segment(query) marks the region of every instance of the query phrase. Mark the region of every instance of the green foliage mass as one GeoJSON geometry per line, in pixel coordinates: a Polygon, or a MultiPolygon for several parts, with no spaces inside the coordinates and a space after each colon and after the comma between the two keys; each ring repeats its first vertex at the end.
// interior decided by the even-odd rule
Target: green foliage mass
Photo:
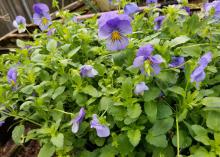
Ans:
{"type": "Polygon", "coordinates": [[[1,54],[0,59],[0,104],[1,120],[14,116],[17,125],[14,130],[12,137],[16,144],[21,144],[33,139],[37,140],[42,146],[38,157],[48,157],[54,154],[58,156],[101,157],[125,156],[134,157],[150,156],[157,157],[171,157],[183,155],[193,157],[220,156],[220,53],[220,25],[201,13],[190,16],[179,6],[169,6],[162,9],[149,7],[139,14],[135,14],[132,22],[133,32],[129,37],[129,46],[122,51],[114,52],[107,51],[104,41],[98,39],[97,16],[77,23],[71,21],[73,14],[60,11],[61,21],[54,21],[50,27],[56,29],[55,33],[51,36],[37,30],[32,35],[34,41],[17,41],[19,48],[8,54],[1,54]],[[152,76],[145,76],[132,67],[133,62],[138,48],[147,43],[151,43],[154,47],[154,54],[160,54],[165,61],[162,65],[160,74],[152,76]],[[206,78],[198,86],[190,81],[190,75],[196,66],[201,55],[209,51],[213,54],[212,61],[205,70],[206,78]],[[97,114],[103,122],[109,126],[111,134],[106,138],[101,138],[96,135],[95,129],[90,128],[90,122],[93,114],[97,114]],[[85,107],[86,115],[80,126],[79,131],[75,134],[71,132],[71,121],[78,113],[81,107],[85,107]],[[95,78],[81,78],[80,73],[80,67],[85,64],[91,65],[99,72],[95,78]],[[7,81],[7,70],[12,67],[17,67],[18,75],[15,91],[7,81]],[[184,70],[168,67],[172,56],[185,56],[184,70]],[[166,18],[160,31],[154,31],[154,18],[158,16],[160,11],[165,14],[166,18]],[[135,85],[140,82],[145,82],[150,89],[143,94],[138,96],[134,94],[135,85]],[[24,134],[24,126],[33,126],[30,131],[24,134]],[[28,50],[25,46],[31,46],[28,50]]]}

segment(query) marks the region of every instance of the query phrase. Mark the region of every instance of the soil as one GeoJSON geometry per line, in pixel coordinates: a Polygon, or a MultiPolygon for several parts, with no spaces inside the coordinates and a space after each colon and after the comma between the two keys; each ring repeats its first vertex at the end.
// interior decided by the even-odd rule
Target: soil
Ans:
{"type": "MultiPolygon", "coordinates": [[[[37,141],[33,140],[32,140],[28,142],[23,145],[16,145],[11,138],[12,131],[14,127],[12,127],[16,122],[12,119],[14,118],[8,118],[10,119],[6,119],[6,121],[4,125],[0,127],[0,157],[37,157],[40,149],[40,145],[37,141]]],[[[25,132],[27,133],[31,128],[35,128],[36,127],[32,125],[27,123],[26,125],[25,123],[25,132]]]]}

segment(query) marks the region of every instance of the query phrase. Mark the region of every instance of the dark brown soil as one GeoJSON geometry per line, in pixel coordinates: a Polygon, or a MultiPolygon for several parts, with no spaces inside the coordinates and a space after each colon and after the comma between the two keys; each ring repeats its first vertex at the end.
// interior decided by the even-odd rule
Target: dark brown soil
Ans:
{"type": "Polygon", "coordinates": [[[37,157],[38,153],[39,153],[40,147],[39,143],[36,141],[32,141],[30,142],[26,145],[27,146],[21,148],[16,152],[15,153],[13,157],[37,157]]]}
{"type": "MultiPolygon", "coordinates": [[[[4,125],[0,127],[0,157],[37,157],[38,154],[40,149],[40,146],[38,142],[34,140],[32,140],[28,142],[23,145],[16,145],[11,138],[12,131],[14,127],[10,127],[16,122],[12,119],[14,118],[8,118],[10,119],[6,119],[6,121],[4,125]]],[[[37,127],[32,124],[28,123],[26,123],[25,126],[25,133],[26,133],[32,129],[37,127]]]]}

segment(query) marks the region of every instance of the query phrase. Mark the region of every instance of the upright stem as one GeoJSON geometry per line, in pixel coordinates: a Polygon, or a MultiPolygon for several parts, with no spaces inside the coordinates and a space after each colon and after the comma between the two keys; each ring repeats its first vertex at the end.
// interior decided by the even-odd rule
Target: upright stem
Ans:
{"type": "Polygon", "coordinates": [[[176,113],[176,129],[177,143],[177,157],[180,157],[180,151],[179,138],[179,127],[178,120],[178,116],[176,113]]]}

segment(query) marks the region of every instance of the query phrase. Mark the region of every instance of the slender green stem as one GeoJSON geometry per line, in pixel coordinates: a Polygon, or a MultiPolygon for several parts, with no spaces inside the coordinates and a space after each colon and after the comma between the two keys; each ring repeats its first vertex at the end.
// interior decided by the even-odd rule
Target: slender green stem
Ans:
{"type": "Polygon", "coordinates": [[[104,116],[104,115],[107,111],[109,106],[108,104],[105,110],[102,114],[101,117],[104,116]]]}
{"type": "Polygon", "coordinates": [[[12,117],[16,117],[26,121],[28,121],[36,125],[40,126],[42,125],[32,120],[25,117],[23,117],[18,115],[14,115],[3,111],[1,111],[2,113],[12,117]]]}
{"type": "Polygon", "coordinates": [[[73,113],[67,112],[57,109],[52,109],[55,111],[59,112],[70,115],[75,115],[73,113]]]}
{"type": "Polygon", "coordinates": [[[180,150],[179,137],[179,125],[178,120],[178,116],[176,113],[176,131],[177,145],[177,157],[180,157],[180,150]]]}

